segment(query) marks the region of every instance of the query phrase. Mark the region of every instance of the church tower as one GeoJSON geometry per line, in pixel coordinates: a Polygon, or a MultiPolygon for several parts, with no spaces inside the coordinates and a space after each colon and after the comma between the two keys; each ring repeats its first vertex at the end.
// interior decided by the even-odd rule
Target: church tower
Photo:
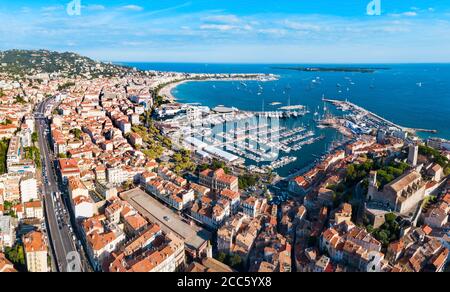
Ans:
{"type": "Polygon", "coordinates": [[[377,172],[375,171],[371,171],[370,174],[369,179],[368,192],[366,197],[366,201],[370,201],[373,200],[376,195],[378,191],[377,174],[377,172]]]}
{"type": "Polygon", "coordinates": [[[408,160],[407,159],[408,163],[409,164],[413,167],[417,166],[418,158],[418,152],[419,148],[417,145],[411,144],[409,145],[408,160]]]}

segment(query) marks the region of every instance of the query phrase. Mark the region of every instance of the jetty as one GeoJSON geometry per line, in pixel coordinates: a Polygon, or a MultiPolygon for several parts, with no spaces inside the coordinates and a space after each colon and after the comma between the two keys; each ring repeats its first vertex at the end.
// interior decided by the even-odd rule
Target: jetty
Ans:
{"type": "Polygon", "coordinates": [[[412,128],[401,126],[380,116],[379,115],[346,100],[346,101],[330,99],[322,98],[323,102],[327,102],[332,104],[336,106],[336,107],[345,108],[349,110],[357,113],[361,115],[367,116],[373,119],[386,126],[396,128],[402,131],[414,134],[418,132],[436,133],[439,131],[432,129],[412,128]]]}

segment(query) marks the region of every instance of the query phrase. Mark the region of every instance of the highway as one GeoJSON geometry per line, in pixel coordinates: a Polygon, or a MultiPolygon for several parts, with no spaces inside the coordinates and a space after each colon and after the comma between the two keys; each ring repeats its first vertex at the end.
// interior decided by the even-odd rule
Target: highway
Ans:
{"type": "Polygon", "coordinates": [[[45,211],[48,234],[53,253],[53,269],[60,272],[82,271],[86,270],[86,264],[83,259],[80,266],[73,257],[68,257],[71,252],[78,252],[77,245],[78,240],[74,235],[72,226],[70,222],[69,211],[64,204],[60,194],[62,193],[55,168],[55,160],[49,146],[49,141],[48,124],[46,119],[43,114],[52,99],[50,97],[38,105],[35,114],[36,126],[38,134],[38,140],[42,163],[42,191],[44,199],[45,211]]]}

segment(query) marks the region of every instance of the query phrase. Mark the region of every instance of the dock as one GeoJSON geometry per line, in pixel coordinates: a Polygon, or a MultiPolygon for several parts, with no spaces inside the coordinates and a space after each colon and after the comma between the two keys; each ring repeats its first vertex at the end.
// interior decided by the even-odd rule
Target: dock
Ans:
{"type": "Polygon", "coordinates": [[[415,134],[419,132],[437,133],[439,131],[432,129],[412,128],[401,126],[380,116],[379,115],[368,110],[362,107],[348,101],[345,101],[330,99],[323,98],[322,101],[330,103],[336,106],[349,108],[351,110],[358,112],[358,113],[372,117],[372,118],[381,122],[390,127],[393,127],[405,132],[412,133],[410,134],[415,134]]]}

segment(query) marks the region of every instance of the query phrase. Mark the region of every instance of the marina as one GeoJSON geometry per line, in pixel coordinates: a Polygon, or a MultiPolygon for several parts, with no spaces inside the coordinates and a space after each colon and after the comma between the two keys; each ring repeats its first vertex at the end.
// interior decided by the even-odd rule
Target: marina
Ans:
{"type": "Polygon", "coordinates": [[[271,169],[275,169],[274,170],[285,166],[296,161],[297,159],[297,157],[290,156],[286,156],[286,157],[281,158],[275,161],[269,166],[267,166],[267,168],[271,169]]]}
{"type": "MultiPolygon", "coordinates": [[[[184,104],[197,103],[211,109],[197,116],[193,115],[189,123],[184,123],[181,117],[174,127],[180,126],[203,142],[240,158],[241,165],[263,167],[280,158],[287,156],[296,156],[298,160],[276,170],[282,176],[288,176],[292,170],[304,168],[328,151],[327,146],[337,139],[352,139],[378,129],[397,132],[399,137],[416,133],[423,138],[437,133],[446,137],[450,134],[443,123],[422,123],[431,116],[425,114],[421,120],[409,120],[403,109],[410,111],[418,103],[408,102],[416,99],[409,94],[403,101],[393,117],[382,104],[391,98],[383,90],[383,81],[395,79],[399,89],[408,86],[417,88],[416,83],[421,82],[427,85],[420,88],[420,93],[432,99],[428,94],[430,79],[423,75],[419,80],[409,74],[407,69],[396,65],[392,70],[380,71],[376,75],[350,74],[344,72],[326,73],[321,72],[309,73],[293,71],[287,74],[261,66],[233,65],[227,71],[254,72],[272,73],[281,76],[277,81],[262,82],[247,80],[224,82],[201,82],[185,83],[176,88],[177,99],[184,104]],[[299,139],[309,131],[315,132],[313,136],[299,139]],[[398,71],[406,75],[401,79],[396,78],[398,71]],[[247,132],[244,120],[248,120],[247,132]],[[238,130],[234,132],[235,122],[238,130]],[[289,138],[292,143],[285,143],[289,138]],[[380,80],[381,75],[386,79],[380,80]]],[[[220,65],[212,65],[207,69],[222,70],[220,65]]],[[[179,143],[183,146],[182,134],[173,134],[180,136],[179,143]]],[[[445,117],[440,113],[436,118],[445,117]]],[[[394,91],[394,95],[398,98],[398,92],[394,91]]],[[[441,111],[448,107],[439,107],[441,111]]]]}
{"type": "Polygon", "coordinates": [[[299,105],[287,107],[280,111],[260,112],[244,111],[234,108],[226,108],[222,106],[218,106],[212,110],[208,110],[203,107],[190,104],[184,104],[182,113],[163,122],[168,126],[176,126],[180,128],[171,134],[171,140],[180,142],[180,147],[186,147],[204,157],[211,156],[227,160],[232,163],[256,166],[270,167],[270,169],[279,169],[297,161],[298,155],[289,155],[290,153],[300,151],[304,145],[309,145],[321,140],[322,136],[318,135],[314,129],[316,124],[309,119],[304,122],[299,120],[307,113],[305,106],[299,105]]]}

